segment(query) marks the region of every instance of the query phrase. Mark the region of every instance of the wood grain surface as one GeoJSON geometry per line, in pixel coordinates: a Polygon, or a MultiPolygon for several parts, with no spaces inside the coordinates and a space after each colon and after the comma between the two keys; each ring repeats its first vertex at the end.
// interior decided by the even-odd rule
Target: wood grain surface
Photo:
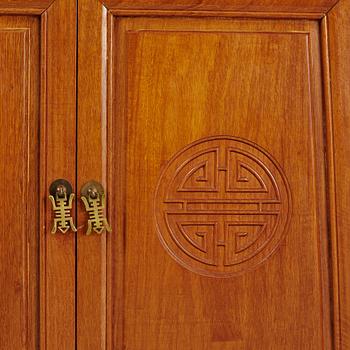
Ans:
{"type": "MultiPolygon", "coordinates": [[[[331,321],[328,267],[328,244],[325,166],[322,150],[325,146],[320,58],[319,23],[310,21],[280,21],[150,18],[116,18],[110,44],[113,53],[109,68],[113,78],[110,87],[108,131],[108,159],[109,209],[114,232],[108,239],[107,280],[112,296],[107,299],[112,318],[107,320],[107,332],[112,328],[111,349],[258,349],[327,349],[331,347],[331,321]],[[158,204],[162,199],[155,194],[163,173],[178,156],[184,165],[191,153],[201,152],[198,146],[187,147],[192,141],[218,135],[229,135],[251,141],[265,149],[277,162],[288,180],[292,198],[292,207],[279,209],[282,216],[290,214],[291,220],[284,239],[278,244],[272,256],[263,258],[257,267],[253,259],[232,270],[223,278],[206,277],[202,274],[224,273],[224,267],[206,267],[190,258],[184,262],[181,248],[166,241],[163,247],[158,236],[165,238],[167,227],[157,228],[155,217],[161,217],[158,204]],[[177,153],[186,147],[185,153],[177,153]]],[[[209,223],[217,219],[215,212],[224,209],[208,201],[209,194],[194,195],[190,194],[211,210],[201,214],[202,221],[209,223]]],[[[198,225],[198,215],[179,213],[189,226],[198,225]]],[[[210,231],[201,230],[192,237],[198,245],[210,231]]],[[[181,246],[181,236],[170,220],[168,228],[181,246]]],[[[209,182],[214,173],[199,173],[198,181],[209,182]]],[[[228,240],[220,243],[228,254],[233,254],[228,240]]],[[[269,169],[277,179],[276,171],[269,164],[269,169]]],[[[229,220],[245,220],[240,215],[229,220]]],[[[206,249],[211,248],[208,237],[206,249]]],[[[220,171],[228,171],[222,164],[220,171]]]]}
{"type": "Polygon", "coordinates": [[[337,0],[284,0],[280,1],[272,0],[236,0],[232,1],[228,0],[186,0],[182,1],[160,0],[142,1],[144,0],[104,0],[103,2],[110,11],[127,10],[165,10],[174,11],[178,10],[205,11],[211,11],[219,13],[227,11],[250,12],[272,12],[276,13],[280,12],[293,13],[325,13],[333,7],[337,2],[337,0]]]}
{"type": "Polygon", "coordinates": [[[349,118],[350,98],[349,82],[350,72],[350,67],[348,63],[350,59],[350,5],[348,1],[341,1],[330,13],[327,17],[328,26],[329,56],[330,91],[328,101],[330,118],[333,122],[333,132],[330,136],[334,145],[333,163],[333,173],[329,175],[334,182],[334,195],[333,210],[330,214],[330,218],[336,229],[334,233],[336,234],[338,245],[333,247],[334,261],[339,265],[334,267],[334,271],[339,273],[334,277],[335,284],[334,302],[339,311],[334,323],[339,331],[336,340],[337,349],[350,349],[350,275],[349,271],[350,261],[350,222],[348,213],[350,209],[350,159],[349,155],[350,143],[350,122],[349,118]]]}
{"type": "MultiPolygon", "coordinates": [[[[41,199],[44,203],[42,207],[41,232],[41,272],[40,276],[41,288],[41,349],[59,350],[75,348],[76,291],[75,287],[76,281],[76,235],[70,231],[65,235],[59,233],[55,235],[50,234],[52,224],[52,209],[48,199],[48,190],[52,181],[59,178],[69,180],[76,194],[76,36],[76,5],[74,1],[68,0],[56,0],[50,8],[41,16],[41,47],[42,51],[41,64],[42,79],[41,86],[41,177],[41,199]]],[[[75,216],[74,209],[71,213],[75,216]]]]}
{"type": "Polygon", "coordinates": [[[36,14],[40,14],[47,10],[48,8],[55,0],[19,0],[0,0],[0,12],[2,13],[6,12],[7,13],[11,13],[36,14]]]}
{"type": "Polygon", "coordinates": [[[39,315],[39,306],[38,302],[39,290],[38,278],[39,270],[38,238],[39,226],[39,143],[38,139],[39,131],[39,108],[40,70],[39,64],[40,58],[39,51],[40,47],[39,36],[40,28],[38,19],[31,17],[14,17],[0,16],[0,122],[1,126],[0,137],[0,180],[3,186],[2,201],[0,216],[0,322],[1,328],[0,349],[37,349],[38,345],[39,315]]]}
{"type": "MultiPolygon", "coordinates": [[[[106,186],[106,158],[107,154],[106,121],[106,101],[107,53],[106,49],[107,31],[107,11],[102,4],[94,0],[81,0],[78,7],[79,23],[78,34],[79,42],[78,63],[79,67],[78,88],[78,175],[78,192],[87,181],[94,180],[101,182],[107,190],[107,197],[109,192],[106,186]]],[[[87,217],[85,209],[81,201],[78,206],[77,269],[77,345],[79,349],[105,349],[106,339],[106,241],[106,234],[101,235],[93,234],[86,237],[87,223],[87,217]]]]}
{"type": "Polygon", "coordinates": [[[22,1],[0,0],[0,180],[4,186],[0,219],[0,349],[63,349],[154,350],[190,349],[213,350],[249,349],[350,349],[350,239],[349,230],[350,126],[349,117],[350,6],[348,0],[233,0],[132,1],[128,0],[34,0],[22,1]],[[79,232],[51,235],[52,210],[47,199],[50,182],[61,177],[71,182],[77,197],[72,213],[79,232]],[[86,236],[87,216],[79,198],[81,187],[89,180],[101,181],[107,192],[107,215],[113,232],[86,236]]]}

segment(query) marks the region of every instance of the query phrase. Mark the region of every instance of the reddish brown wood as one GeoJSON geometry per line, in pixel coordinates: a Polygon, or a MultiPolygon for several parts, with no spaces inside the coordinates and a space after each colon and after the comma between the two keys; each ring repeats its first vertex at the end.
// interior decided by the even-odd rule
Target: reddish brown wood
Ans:
{"type": "Polygon", "coordinates": [[[148,10],[122,9],[117,8],[108,11],[117,17],[153,17],[157,16],[168,17],[217,17],[240,18],[265,18],[272,19],[270,18],[301,19],[322,19],[326,14],[319,12],[266,12],[244,11],[216,11],[194,10],[160,10],[154,9],[148,10]]]}
{"type": "Polygon", "coordinates": [[[1,183],[5,184],[0,215],[0,284],[3,288],[0,297],[0,349],[221,349],[350,349],[350,247],[348,214],[350,127],[347,116],[349,107],[350,9],[348,2],[283,0],[241,1],[150,1],[108,0],[105,6],[94,0],[79,0],[79,28],[76,2],[71,0],[29,1],[0,1],[0,122],[4,126],[0,132],[1,183]],[[85,236],[87,218],[82,206],[78,206],[78,235],[51,235],[52,215],[47,199],[49,183],[59,177],[69,179],[77,194],[85,182],[94,178],[105,185],[108,201],[107,214],[114,229],[111,234],[85,236]],[[258,202],[261,196],[273,196],[278,190],[280,195],[275,203],[258,202]],[[271,233],[271,241],[259,241],[267,231],[271,233]],[[75,60],[79,30],[79,62],[75,60]],[[322,22],[297,19],[322,17],[322,22]],[[242,17],[272,17],[268,19],[236,19],[242,17]],[[224,147],[232,147],[230,152],[224,158],[224,147]],[[210,192],[220,186],[228,191],[210,192]],[[260,252],[257,242],[267,243],[260,252]],[[225,182],[224,175],[237,174],[225,182]]]}
{"type": "Polygon", "coordinates": [[[40,14],[44,12],[55,0],[20,0],[22,1],[14,0],[0,0],[0,13],[13,13],[36,14],[40,14]]]}
{"type": "MultiPolygon", "coordinates": [[[[78,96],[78,191],[87,181],[96,180],[106,185],[106,157],[107,153],[106,122],[107,118],[106,109],[107,45],[107,10],[97,0],[81,0],[78,8],[79,22],[78,34],[79,42],[78,63],[79,67],[78,96]]],[[[78,208],[78,221],[77,274],[78,278],[77,291],[77,344],[79,349],[105,349],[106,339],[106,234],[86,236],[87,224],[87,214],[81,201],[78,208]]]]}
{"type": "Polygon", "coordinates": [[[349,214],[350,209],[350,175],[350,159],[349,155],[350,143],[350,123],[349,118],[350,96],[349,84],[350,70],[350,37],[349,33],[350,23],[350,3],[342,0],[327,16],[328,25],[324,33],[329,39],[328,53],[329,65],[329,78],[327,82],[329,90],[328,99],[328,114],[333,126],[332,132],[328,135],[334,145],[334,154],[330,154],[332,165],[330,176],[334,193],[331,199],[331,207],[330,220],[333,227],[333,234],[337,241],[337,245],[333,245],[334,267],[334,303],[337,311],[334,322],[337,330],[336,345],[338,349],[350,349],[350,343],[350,228],[349,214]]]}
{"type": "Polygon", "coordinates": [[[206,0],[202,1],[194,0],[175,1],[167,0],[153,0],[149,1],[137,0],[105,0],[101,1],[112,11],[125,10],[154,10],[161,11],[165,10],[172,11],[209,11],[218,12],[218,13],[227,11],[250,12],[273,12],[277,13],[281,12],[294,13],[325,13],[331,9],[336,4],[338,0],[284,0],[280,1],[270,0],[255,0],[251,1],[245,0],[206,0]]]}
{"type": "Polygon", "coordinates": [[[74,349],[75,342],[75,234],[71,231],[66,235],[58,234],[54,235],[50,234],[52,223],[52,209],[48,200],[48,189],[51,182],[58,178],[63,178],[72,183],[75,191],[76,163],[76,6],[74,1],[66,0],[56,0],[50,8],[41,16],[42,26],[41,45],[42,51],[41,132],[41,198],[43,202],[41,239],[41,273],[40,277],[41,287],[41,349],[74,349]]]}
{"type": "Polygon", "coordinates": [[[3,186],[0,216],[0,322],[1,328],[0,349],[38,349],[39,307],[38,301],[39,289],[38,279],[39,271],[38,237],[39,227],[39,144],[38,140],[39,130],[39,86],[40,76],[39,63],[40,59],[39,50],[40,46],[39,39],[40,28],[38,19],[31,17],[14,17],[0,16],[0,122],[1,126],[0,137],[0,180],[3,186]]]}
{"type": "Polygon", "coordinates": [[[75,183],[75,103],[75,46],[76,30],[74,1],[57,0],[41,18],[33,17],[28,14],[40,14],[51,5],[51,1],[0,1],[0,13],[24,13],[28,16],[0,16],[0,55],[1,65],[0,110],[3,128],[1,139],[3,152],[1,156],[3,167],[0,176],[5,188],[1,218],[1,225],[3,232],[1,246],[2,290],[0,303],[1,327],[0,347],[6,349],[38,349],[52,349],[73,348],[75,343],[75,239],[73,235],[65,237],[51,235],[51,209],[47,204],[48,187],[53,178],[64,177],[75,183]]]}
{"type": "MultiPolygon", "coordinates": [[[[207,334],[213,334],[214,322],[211,323],[211,331],[202,333],[192,325],[192,335],[185,338],[193,344],[182,343],[186,330],[174,325],[176,318],[181,316],[181,325],[186,324],[186,308],[182,314],[177,304],[177,316],[170,311],[177,298],[172,292],[182,284],[178,280],[176,269],[167,268],[168,261],[158,258],[161,256],[155,240],[146,239],[139,227],[153,234],[150,199],[156,183],[153,171],[169,161],[169,158],[179,148],[174,146],[180,140],[183,147],[195,138],[193,134],[201,131],[204,136],[209,131],[216,130],[216,126],[204,119],[197,120],[201,114],[199,111],[210,110],[211,113],[226,104],[198,104],[198,97],[207,90],[204,87],[207,80],[193,87],[186,94],[175,97],[180,84],[167,91],[167,81],[173,72],[184,71],[184,81],[199,79],[205,70],[196,70],[203,62],[194,60],[197,63],[187,68],[185,60],[179,62],[183,54],[185,58],[190,49],[200,44],[200,39],[188,39],[199,37],[198,31],[215,31],[217,36],[225,37],[229,24],[208,18],[207,20],[194,20],[191,28],[191,20],[182,21],[169,18],[159,19],[115,19],[116,30],[113,30],[113,23],[108,27],[110,78],[114,77],[110,86],[107,128],[108,127],[108,137],[99,135],[95,144],[97,149],[106,149],[108,162],[103,160],[98,174],[107,174],[109,206],[113,213],[111,220],[115,231],[124,233],[107,239],[107,348],[121,348],[129,346],[137,349],[146,346],[162,347],[171,339],[171,345],[208,347],[207,334]],[[180,107],[178,110],[187,112],[196,106],[191,116],[196,127],[182,130],[175,138],[176,126],[181,125],[182,114],[177,114],[176,100],[182,101],[184,95],[190,101],[186,108],[180,107]],[[153,154],[159,146],[162,150],[174,147],[174,152],[169,152],[169,157],[165,157],[158,163],[153,154]],[[176,33],[188,26],[188,33],[176,43],[176,33]],[[172,314],[174,317],[168,332],[162,333],[166,329],[166,320],[172,314]],[[170,127],[161,124],[159,134],[157,134],[157,120],[167,123],[168,112],[170,127]],[[168,59],[166,48],[172,48],[177,54],[168,59]],[[173,280],[170,289],[167,281],[168,271],[173,280]],[[173,35],[168,44],[164,31],[168,31],[170,36],[173,35]],[[117,140],[112,148],[108,140],[117,140]],[[158,265],[152,265],[152,261],[157,260],[158,265]],[[185,135],[191,131],[191,137],[185,135]],[[167,130],[172,130],[168,137],[167,130]],[[154,325],[160,322],[159,328],[154,325]],[[188,42],[186,49],[182,47],[188,42]],[[149,270],[151,265],[155,270],[149,270]],[[176,124],[170,122],[176,120],[176,124]]],[[[310,214],[298,216],[299,222],[304,224],[313,218],[314,235],[308,245],[301,241],[298,244],[289,237],[280,249],[288,250],[289,244],[300,248],[296,255],[301,254],[300,246],[309,248],[306,259],[316,258],[313,263],[307,264],[304,254],[288,273],[296,277],[295,272],[300,271],[297,288],[304,288],[306,295],[315,295],[315,300],[320,300],[319,309],[317,313],[317,304],[311,313],[315,319],[306,321],[307,316],[301,313],[293,322],[311,325],[316,319],[322,320],[318,329],[315,325],[309,336],[305,334],[284,334],[283,343],[278,345],[278,339],[270,340],[267,332],[261,335],[262,326],[259,324],[259,348],[285,347],[289,338],[294,349],[305,345],[298,344],[298,337],[306,337],[310,348],[330,348],[332,342],[335,349],[347,348],[347,323],[349,322],[348,302],[348,276],[346,269],[349,250],[346,235],[340,235],[339,227],[346,229],[346,221],[343,212],[346,212],[346,194],[338,195],[337,188],[346,186],[342,174],[346,171],[347,163],[342,160],[346,158],[347,127],[343,125],[346,105],[347,66],[341,63],[347,59],[347,36],[342,34],[343,28],[347,26],[347,8],[343,2],[338,5],[323,22],[320,29],[316,22],[288,22],[233,21],[231,25],[245,28],[243,31],[251,32],[251,24],[257,36],[272,35],[264,26],[279,28],[281,36],[287,28],[292,31],[295,39],[294,55],[300,55],[294,60],[294,72],[286,79],[289,85],[284,91],[280,85],[270,83],[254,84],[254,90],[244,89],[244,79],[235,85],[240,86],[240,94],[222,87],[223,91],[230,96],[230,104],[238,103],[239,107],[231,109],[241,117],[233,120],[241,133],[250,133],[257,128],[245,128],[244,119],[259,105],[259,113],[267,115],[261,119],[270,122],[269,118],[290,99],[295,105],[288,104],[288,112],[296,111],[292,119],[287,121],[292,124],[297,113],[307,113],[306,109],[299,110],[308,100],[311,105],[311,115],[315,117],[309,125],[313,143],[305,146],[304,151],[287,157],[282,154],[283,164],[294,164],[293,174],[303,172],[288,157],[307,157],[315,172],[306,171],[309,182],[313,175],[318,187],[306,186],[315,196],[308,196],[310,214]],[[286,94],[278,103],[262,108],[262,91],[269,91],[272,85],[276,88],[270,92],[286,94]],[[295,80],[303,67],[308,67],[308,80],[295,80]],[[322,150],[325,148],[327,153],[327,181],[325,180],[326,167],[323,160],[322,150]],[[313,274],[319,278],[319,282],[310,284],[311,280],[302,280],[313,274]],[[306,89],[310,83],[310,94],[295,87],[299,83],[306,89]],[[318,64],[322,45],[323,75],[318,64]],[[300,36],[309,33],[307,43],[299,41],[300,36]],[[325,87],[323,100],[320,84],[323,77],[325,87]],[[333,284],[329,282],[328,269],[332,269],[333,284]],[[306,272],[304,265],[315,266],[306,272]],[[326,21],[329,20],[329,34],[327,33],[326,21]],[[331,241],[332,253],[327,249],[331,241]],[[323,122],[322,114],[326,113],[327,117],[323,122]],[[330,72],[328,71],[328,61],[330,56],[330,72]],[[318,30],[321,29],[322,39],[318,35],[318,30]],[[333,327],[330,327],[331,316],[333,319],[333,327]],[[247,96],[255,96],[251,101],[247,96]],[[326,104],[323,112],[322,104],[326,104]],[[332,295],[332,305],[329,304],[332,295]],[[338,276],[338,264],[339,264],[339,276],[338,276]]],[[[156,15],[158,16],[211,16],[220,14],[224,16],[252,15],[277,17],[276,16],[317,17],[328,11],[335,3],[314,13],[314,8],[301,7],[298,10],[264,7],[264,13],[255,13],[250,11],[260,11],[251,7],[238,10],[220,4],[220,8],[212,8],[208,2],[198,4],[195,7],[182,4],[177,7],[177,3],[111,1],[105,2],[111,12],[121,16],[147,17],[156,15]]],[[[84,67],[83,77],[88,86],[94,85],[90,81],[94,81],[102,93],[83,92],[98,104],[105,98],[106,79],[100,74],[102,66],[92,64],[89,69],[84,67]],[[91,78],[87,71],[95,71],[91,78]]],[[[268,60],[277,54],[266,56],[263,67],[260,64],[255,65],[266,72],[274,73],[277,68],[289,60],[279,56],[273,61],[268,60]]],[[[202,289],[207,282],[200,278],[200,287],[191,281],[196,280],[194,277],[186,279],[192,294],[198,300],[200,296],[208,294],[208,289],[202,289]]],[[[217,83],[226,76],[235,65],[216,60],[217,83]],[[219,74],[221,67],[225,67],[225,73],[219,74]]],[[[259,283],[257,276],[253,282],[248,277],[235,277],[235,285],[228,289],[237,291],[237,296],[246,293],[238,293],[240,283],[246,292],[250,283],[259,283]]],[[[95,51],[91,47],[86,59],[95,57],[95,62],[105,62],[105,50],[100,43],[95,51]]],[[[105,251],[98,244],[89,252],[95,256],[91,261],[96,261],[99,267],[105,251]]],[[[106,24],[102,25],[101,9],[95,19],[99,29],[95,31],[96,40],[105,30],[106,24]]],[[[83,26],[88,28],[88,20],[93,18],[87,7],[80,14],[86,21],[83,26]]],[[[221,340],[229,336],[231,331],[223,326],[217,335],[221,340]]],[[[270,267],[265,269],[266,276],[279,276],[281,273],[270,267]]],[[[199,46],[210,58],[215,48],[207,49],[208,43],[199,46]]],[[[309,138],[301,132],[296,133],[292,130],[288,133],[295,138],[301,137],[305,141],[309,138]]],[[[240,48],[248,47],[253,53],[257,48],[256,44],[244,44],[243,38],[240,48]]],[[[188,308],[191,298],[184,292],[180,296],[188,308]]],[[[265,142],[270,142],[271,134],[263,136],[253,133],[256,141],[261,136],[265,142]]],[[[103,327],[93,333],[99,340],[103,338],[103,327]]],[[[246,306],[242,314],[235,309],[229,314],[250,315],[246,306]]],[[[219,341],[221,350],[226,346],[231,349],[232,343],[219,341]]],[[[197,300],[197,307],[191,314],[198,316],[198,307],[205,307],[197,300]]],[[[269,312],[283,308],[277,304],[269,308],[269,312]]],[[[284,45],[279,46],[278,55],[283,55],[284,45]]],[[[224,129],[229,123],[225,115],[225,124],[218,124],[224,129]]],[[[294,290],[288,282],[282,289],[294,290]]],[[[215,291],[220,290],[221,283],[215,283],[215,291]]],[[[84,275],[84,262],[78,276],[84,275]]],[[[250,335],[249,346],[256,346],[250,335]]],[[[218,315],[224,315],[222,309],[216,308],[218,315]]],[[[243,67],[240,72],[245,78],[247,73],[243,67]]],[[[286,259],[279,259],[281,269],[286,259]]],[[[81,45],[86,42],[85,35],[82,36],[81,45]]],[[[302,205],[298,199],[297,208],[301,210],[302,205]]],[[[254,316],[260,315],[256,305],[254,316]]],[[[188,275],[183,271],[181,281],[188,275]]],[[[250,321],[248,329],[255,329],[250,321]]],[[[261,52],[252,56],[258,59],[261,52]]],[[[220,101],[221,95],[216,96],[216,101],[220,101]]],[[[292,225],[292,232],[299,231],[292,225]]],[[[286,132],[287,125],[280,133],[286,132]]],[[[201,271],[191,267],[196,273],[201,271]]],[[[239,338],[241,342],[245,341],[244,337],[239,338]]],[[[289,148],[295,150],[295,144],[289,148]]],[[[215,349],[215,342],[210,345],[215,349]]],[[[87,293],[91,301],[91,293],[87,293]]],[[[268,260],[267,264],[274,264],[268,260]]]]}
{"type": "MultiPolygon", "coordinates": [[[[210,349],[330,348],[331,342],[328,265],[328,238],[326,216],[327,203],[324,159],[322,150],[325,143],[322,101],[319,28],[317,22],[301,21],[276,21],[197,19],[132,18],[116,20],[110,43],[113,52],[111,66],[112,80],[108,128],[111,141],[108,170],[109,205],[114,234],[109,235],[107,267],[110,293],[108,309],[111,315],[106,329],[112,328],[111,349],[177,348],[210,349]],[[191,147],[171,162],[172,156],[195,140],[214,135],[231,135],[256,142],[276,158],[288,181],[293,203],[291,208],[281,207],[281,216],[291,214],[291,222],[284,239],[273,256],[263,258],[264,263],[256,267],[260,260],[252,260],[228,270],[206,267],[183,255],[176,245],[169,243],[165,226],[159,223],[166,207],[162,204],[163,196],[155,193],[163,171],[171,171],[174,160],[183,165],[191,153],[191,147]],[[228,278],[202,277],[220,273],[228,278]],[[159,233],[163,238],[166,249],[159,243],[159,233]]],[[[270,164],[269,169],[277,180],[279,172],[270,164]]],[[[203,193],[204,206],[213,207],[203,193]]],[[[197,220],[198,216],[189,216],[182,220],[197,220]]],[[[206,215],[203,220],[212,221],[214,217],[206,215]]],[[[164,191],[171,186],[170,182],[163,185],[164,191]]]]}

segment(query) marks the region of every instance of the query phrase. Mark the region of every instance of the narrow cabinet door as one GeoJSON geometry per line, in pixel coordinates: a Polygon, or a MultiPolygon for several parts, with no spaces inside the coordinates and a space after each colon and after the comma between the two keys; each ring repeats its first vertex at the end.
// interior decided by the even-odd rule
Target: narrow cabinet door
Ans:
{"type": "Polygon", "coordinates": [[[64,178],[74,183],[75,179],[75,6],[72,1],[61,0],[53,1],[0,1],[0,181],[2,185],[0,220],[0,349],[73,349],[75,342],[75,239],[71,231],[64,236],[50,233],[53,221],[48,196],[49,183],[56,178],[64,178]]]}
{"type": "MultiPolygon", "coordinates": [[[[349,275],[345,270],[349,260],[349,232],[344,215],[350,206],[341,193],[349,161],[346,152],[350,131],[345,119],[346,93],[341,92],[345,60],[348,53],[339,47],[347,40],[335,30],[350,24],[344,16],[340,25],[334,14],[329,18],[327,13],[336,2],[283,1],[276,7],[268,1],[227,2],[159,1],[106,1],[105,6],[94,0],[80,0],[79,4],[78,157],[78,188],[95,179],[104,188],[95,215],[83,202],[79,208],[79,226],[77,250],[77,349],[163,350],[174,349],[218,350],[245,349],[349,349],[346,321],[349,317],[349,275]]],[[[341,1],[332,11],[349,11],[348,5],[341,1]]]]}

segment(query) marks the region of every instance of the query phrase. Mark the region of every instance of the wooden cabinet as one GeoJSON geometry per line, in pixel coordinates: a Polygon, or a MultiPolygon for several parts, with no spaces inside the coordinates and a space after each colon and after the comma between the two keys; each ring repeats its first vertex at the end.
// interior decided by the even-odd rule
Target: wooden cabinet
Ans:
{"type": "Polygon", "coordinates": [[[350,233],[348,215],[350,208],[350,65],[350,6],[346,0],[302,1],[238,0],[176,1],[82,0],[28,1],[0,1],[0,120],[2,207],[0,214],[0,349],[113,349],[144,350],[325,349],[350,350],[350,233]],[[60,177],[70,182],[76,195],[71,213],[78,232],[50,234],[54,216],[48,197],[50,184],[60,177]],[[104,211],[113,231],[86,235],[89,217],[81,198],[81,188],[92,179],[105,187],[106,207],[104,211]]]}

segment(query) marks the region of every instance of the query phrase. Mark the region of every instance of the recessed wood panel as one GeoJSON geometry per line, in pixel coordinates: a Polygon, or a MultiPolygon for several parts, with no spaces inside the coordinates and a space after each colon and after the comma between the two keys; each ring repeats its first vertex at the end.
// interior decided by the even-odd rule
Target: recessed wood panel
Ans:
{"type": "Polygon", "coordinates": [[[39,114],[39,22],[36,18],[6,17],[0,17],[0,122],[1,126],[0,135],[0,181],[3,187],[2,196],[2,204],[0,214],[0,322],[1,326],[0,349],[34,349],[38,347],[39,312],[38,295],[38,270],[39,194],[39,146],[38,142],[39,114]]]}
{"type": "Polygon", "coordinates": [[[327,272],[327,251],[326,198],[323,123],[318,22],[300,21],[217,20],[123,18],[114,20],[115,29],[111,47],[113,54],[110,101],[108,128],[109,152],[108,174],[109,206],[114,233],[108,237],[108,276],[111,305],[112,348],[143,349],[321,349],[330,347],[329,286],[327,272]],[[256,260],[256,252],[263,251],[264,242],[277,238],[276,243],[256,260]],[[274,191],[280,192],[280,202],[263,202],[274,191]],[[269,219],[256,214],[281,213],[269,219]],[[253,222],[264,229],[261,242],[259,227],[253,228],[253,222]],[[232,261],[236,262],[234,269],[224,268],[232,261]]]}

